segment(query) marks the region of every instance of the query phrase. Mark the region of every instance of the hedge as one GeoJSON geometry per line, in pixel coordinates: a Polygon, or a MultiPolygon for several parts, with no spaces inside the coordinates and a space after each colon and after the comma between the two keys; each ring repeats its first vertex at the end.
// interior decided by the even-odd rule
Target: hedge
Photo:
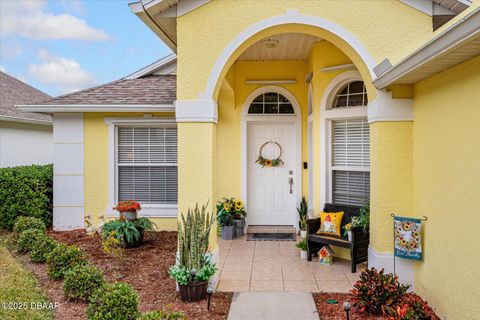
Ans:
{"type": "Polygon", "coordinates": [[[46,226],[50,226],[52,222],[53,170],[53,165],[32,165],[30,166],[24,166],[5,168],[0,168],[0,202],[2,205],[0,212],[0,228],[11,230],[14,224],[15,219],[20,216],[28,216],[40,218],[44,222],[46,226]]]}

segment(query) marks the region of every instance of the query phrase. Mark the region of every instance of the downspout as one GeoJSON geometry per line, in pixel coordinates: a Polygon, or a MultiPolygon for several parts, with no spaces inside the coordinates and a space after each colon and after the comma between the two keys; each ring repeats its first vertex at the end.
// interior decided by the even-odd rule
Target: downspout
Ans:
{"type": "Polygon", "coordinates": [[[163,34],[176,46],[177,44],[168,34],[155,20],[148,11],[145,7],[143,1],[141,0],[139,1],[141,5],[143,10],[148,18],[156,27],[160,29],[163,34]]]}

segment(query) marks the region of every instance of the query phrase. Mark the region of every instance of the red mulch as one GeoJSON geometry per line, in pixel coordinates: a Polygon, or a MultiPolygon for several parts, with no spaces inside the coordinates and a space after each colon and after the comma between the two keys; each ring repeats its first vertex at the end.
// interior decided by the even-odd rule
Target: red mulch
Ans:
{"type": "MultiPolygon", "coordinates": [[[[325,320],[342,320],[346,319],[346,314],[343,308],[343,303],[347,301],[351,304],[352,296],[351,294],[341,293],[314,293],[313,295],[314,299],[320,319],[325,320]],[[328,304],[326,301],[330,299],[336,300],[339,302],[336,304],[328,304]]],[[[388,319],[387,317],[379,316],[357,315],[353,309],[350,312],[350,319],[355,320],[383,320],[388,319]]]]}
{"type": "MultiPolygon", "coordinates": [[[[52,237],[61,242],[75,245],[85,251],[90,263],[102,269],[108,282],[121,281],[131,284],[139,295],[140,305],[140,311],[143,312],[165,308],[181,311],[190,319],[226,319],[228,314],[233,294],[217,292],[212,297],[210,311],[207,311],[207,300],[194,303],[186,303],[181,300],[176,290],[175,283],[167,274],[169,267],[175,263],[175,257],[177,246],[177,232],[146,232],[144,245],[137,248],[127,249],[123,258],[114,258],[103,252],[100,239],[95,236],[87,235],[84,230],[77,230],[66,232],[48,232],[52,237]]],[[[52,281],[47,277],[45,264],[36,264],[29,262],[28,258],[22,256],[22,261],[38,278],[41,286],[52,302],[60,302],[60,306],[56,311],[56,319],[72,320],[77,319],[86,319],[85,312],[87,304],[83,303],[67,301],[63,295],[62,281],[52,281]]]]}

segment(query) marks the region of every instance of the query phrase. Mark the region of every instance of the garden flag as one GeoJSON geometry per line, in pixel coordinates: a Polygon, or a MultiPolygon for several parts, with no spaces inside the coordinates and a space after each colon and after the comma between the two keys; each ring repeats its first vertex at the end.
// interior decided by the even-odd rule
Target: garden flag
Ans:
{"type": "Polygon", "coordinates": [[[395,248],[395,256],[408,259],[418,260],[422,260],[421,233],[422,226],[421,224],[421,220],[416,218],[394,216],[394,220],[395,248]]]}

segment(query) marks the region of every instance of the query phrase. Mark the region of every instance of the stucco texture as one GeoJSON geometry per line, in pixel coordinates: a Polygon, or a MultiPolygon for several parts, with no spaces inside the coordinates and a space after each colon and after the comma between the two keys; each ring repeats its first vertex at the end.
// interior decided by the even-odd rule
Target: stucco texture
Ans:
{"type": "Polygon", "coordinates": [[[415,120],[413,129],[414,145],[413,153],[414,167],[414,211],[417,216],[427,215],[429,220],[425,223],[424,260],[415,264],[415,290],[436,307],[440,317],[447,316],[449,320],[477,320],[480,313],[480,272],[478,267],[480,263],[480,251],[478,250],[480,217],[479,213],[480,203],[480,113],[480,56],[462,64],[415,84],[414,116],[415,120]]]}

